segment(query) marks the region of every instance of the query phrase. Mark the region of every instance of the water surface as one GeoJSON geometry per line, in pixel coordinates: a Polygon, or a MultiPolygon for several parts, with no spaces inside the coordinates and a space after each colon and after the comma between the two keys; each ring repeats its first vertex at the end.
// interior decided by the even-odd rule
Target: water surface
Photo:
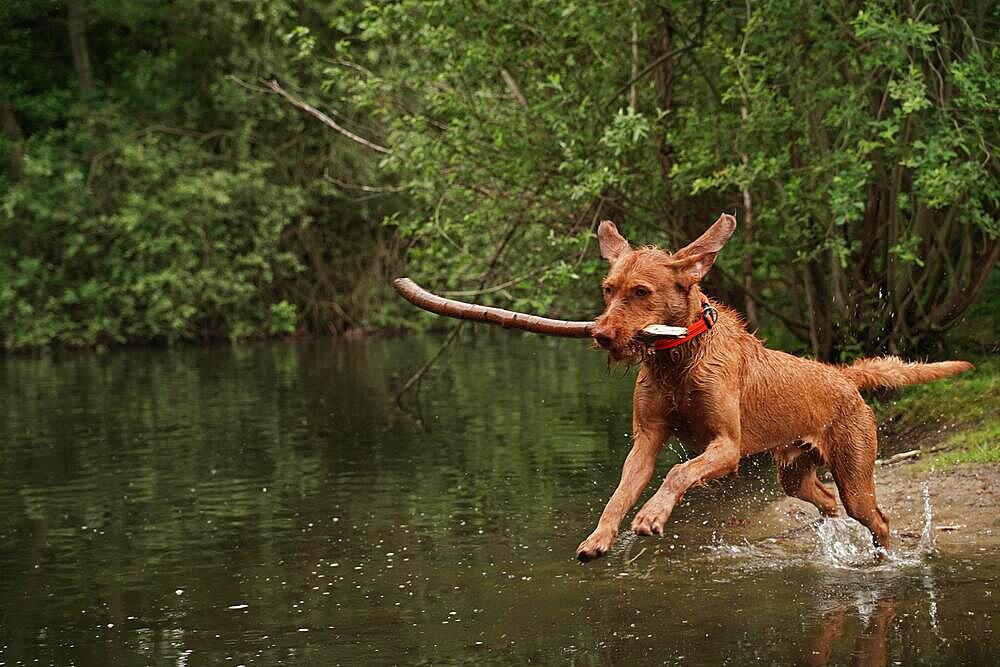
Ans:
{"type": "MultiPolygon", "coordinates": [[[[552,340],[501,332],[460,342],[425,381],[408,415],[396,409],[391,393],[438,345],[436,337],[261,344],[0,358],[0,665],[503,664],[994,664],[1000,647],[995,618],[1000,559],[996,553],[918,554],[882,568],[837,561],[823,533],[806,529],[776,541],[746,540],[765,506],[780,495],[766,461],[746,465],[741,476],[688,496],[663,539],[626,537],[609,557],[583,567],[573,560],[574,547],[589,533],[616,481],[629,443],[631,378],[579,341],[552,340]]],[[[675,447],[661,457],[657,479],[684,454],[675,447]]]]}

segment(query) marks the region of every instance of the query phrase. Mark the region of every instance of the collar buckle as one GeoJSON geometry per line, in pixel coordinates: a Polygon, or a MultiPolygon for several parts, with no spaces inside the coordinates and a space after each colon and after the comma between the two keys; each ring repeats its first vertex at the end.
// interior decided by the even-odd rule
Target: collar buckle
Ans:
{"type": "Polygon", "coordinates": [[[708,302],[703,302],[702,316],[707,328],[711,329],[718,320],[718,310],[708,302]]]}

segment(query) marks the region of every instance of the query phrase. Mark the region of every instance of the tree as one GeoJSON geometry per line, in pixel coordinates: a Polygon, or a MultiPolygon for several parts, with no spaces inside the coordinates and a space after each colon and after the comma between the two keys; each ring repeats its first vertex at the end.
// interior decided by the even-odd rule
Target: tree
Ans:
{"type": "Polygon", "coordinates": [[[979,296],[1000,251],[997,220],[998,48],[996,37],[1000,11],[993,3],[902,5],[874,2],[712,4],[707,2],[560,4],[547,3],[405,2],[369,5],[346,16],[360,32],[339,46],[345,66],[327,72],[329,82],[350,93],[349,101],[385,123],[391,155],[382,162],[405,182],[414,205],[395,220],[412,244],[407,260],[425,282],[543,312],[589,317],[597,308],[592,230],[602,217],[619,219],[634,238],[658,239],[675,248],[723,210],[743,209],[743,245],[724,257],[715,289],[732,301],[755,304],[763,330],[794,346],[789,333],[822,359],[865,353],[926,350],[979,296]],[[487,276],[486,266],[496,266],[484,290],[460,289],[487,276]]]}
{"type": "Polygon", "coordinates": [[[924,349],[967,310],[982,290],[1000,252],[997,217],[999,168],[993,150],[1000,127],[992,100],[997,98],[996,46],[982,40],[990,24],[986,4],[966,8],[964,16],[950,4],[895,8],[884,3],[802,5],[794,3],[763,3],[748,10],[742,51],[716,44],[726,61],[721,70],[720,112],[728,101],[749,100],[750,113],[737,121],[709,124],[691,114],[680,135],[685,151],[676,174],[694,191],[722,191],[747,182],[760,200],[763,243],[785,243],[782,260],[789,268],[785,297],[803,303],[809,343],[816,357],[829,358],[845,353],[924,349]],[[710,158],[688,147],[714,141],[717,156],[727,144],[750,156],[749,162],[710,158]]]}
{"type": "Polygon", "coordinates": [[[267,335],[305,328],[336,331],[363,325],[375,292],[395,258],[395,232],[377,223],[391,210],[391,198],[360,202],[354,184],[387,186],[358,147],[330,133],[249,82],[278,73],[291,86],[320,84],[298,48],[288,48],[289,32],[308,26],[329,42],[345,36],[314,13],[312,3],[263,2],[237,6],[188,2],[161,4],[73,0],[61,3],[20,0],[0,7],[5,40],[0,47],[0,149],[12,156],[0,163],[0,348],[21,349],[56,343],[72,345],[267,335]]]}

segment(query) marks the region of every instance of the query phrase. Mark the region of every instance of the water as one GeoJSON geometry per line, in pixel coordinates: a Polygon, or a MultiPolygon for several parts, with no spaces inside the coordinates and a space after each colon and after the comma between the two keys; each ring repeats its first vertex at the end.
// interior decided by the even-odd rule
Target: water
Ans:
{"type": "MultiPolygon", "coordinates": [[[[263,344],[0,359],[0,665],[546,664],[994,664],[1000,646],[995,619],[1000,558],[994,553],[906,552],[876,567],[865,557],[868,535],[847,521],[808,525],[813,515],[775,523],[764,511],[780,494],[766,460],[745,465],[740,477],[688,495],[663,538],[624,537],[609,557],[582,567],[572,559],[576,545],[589,533],[615,483],[628,446],[630,379],[581,343],[499,333],[461,342],[427,380],[408,415],[394,408],[391,390],[435,349],[436,338],[263,344]]],[[[675,446],[662,455],[657,478],[684,453],[675,446]]]]}

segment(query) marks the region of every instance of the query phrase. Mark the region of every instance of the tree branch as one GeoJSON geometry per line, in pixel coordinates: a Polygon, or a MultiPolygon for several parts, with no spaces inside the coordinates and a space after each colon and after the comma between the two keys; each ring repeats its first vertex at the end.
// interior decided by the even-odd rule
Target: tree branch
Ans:
{"type": "Polygon", "coordinates": [[[506,68],[501,68],[500,71],[501,76],[511,93],[522,107],[526,109],[528,108],[528,103],[523,93],[513,77],[506,68]]]}
{"type": "Polygon", "coordinates": [[[295,97],[283,89],[276,80],[265,81],[265,86],[274,93],[284,98],[293,105],[311,115],[324,124],[357,143],[377,152],[384,154],[391,153],[390,149],[366,139],[341,126],[327,115],[302,100],[295,97]]]}
{"type": "MultiPolygon", "coordinates": [[[[629,85],[630,89],[630,110],[634,115],[637,111],[638,105],[638,89],[636,85],[638,78],[638,66],[639,62],[638,41],[638,26],[635,17],[633,17],[631,28],[631,81],[629,85]]],[[[634,12],[635,4],[635,0],[632,0],[631,4],[634,12]]]]}
{"type": "Polygon", "coordinates": [[[762,297],[752,290],[748,290],[742,281],[727,272],[721,267],[717,265],[712,270],[716,272],[733,286],[743,295],[750,298],[765,311],[770,313],[776,317],[784,323],[792,333],[803,340],[808,340],[809,326],[806,322],[800,321],[787,316],[773,307],[762,297]]]}
{"type": "Polygon", "coordinates": [[[0,100],[0,116],[2,120],[3,131],[12,145],[9,164],[11,181],[19,180],[23,170],[24,150],[23,143],[24,137],[23,132],[18,122],[14,108],[6,100],[0,100]]]}
{"type": "MultiPolygon", "coordinates": [[[[459,334],[465,321],[460,321],[449,334],[436,353],[409,378],[395,395],[395,402],[402,408],[402,398],[433,366],[459,334]]],[[[499,260],[512,238],[523,222],[523,218],[512,221],[490,259],[478,286],[478,290],[483,290],[490,279],[499,260]]],[[[406,279],[397,279],[394,283],[394,287],[402,294],[406,296],[400,288],[399,284],[406,279]]],[[[407,280],[420,292],[426,292],[414,283],[407,280]]],[[[441,299],[429,293],[425,293],[436,299],[441,299]]],[[[461,304],[468,306],[474,306],[470,304],[461,304]]]]}
{"type": "Polygon", "coordinates": [[[89,56],[89,50],[86,32],[86,16],[82,0],[71,0],[68,4],[68,29],[71,53],[75,69],[78,75],[80,87],[86,97],[94,93],[94,84],[93,73],[89,56]]]}
{"type": "Polygon", "coordinates": [[[605,109],[610,105],[620,96],[631,89],[634,84],[640,80],[657,66],[666,60],[693,48],[696,44],[688,44],[661,55],[652,61],[635,75],[632,79],[615,93],[605,104],[605,109]]]}
{"type": "MultiPolygon", "coordinates": [[[[743,238],[744,244],[742,263],[742,278],[748,294],[753,291],[753,264],[752,260],[754,236],[754,222],[752,197],[750,191],[750,163],[748,153],[739,146],[740,159],[744,170],[741,186],[742,199],[744,210],[743,238]]],[[[741,96],[740,116],[744,135],[750,135],[746,128],[749,117],[750,94],[749,69],[744,60],[753,22],[750,0],[746,0],[746,24],[737,62],[737,72],[740,80],[741,96]]],[[[757,316],[755,302],[749,296],[745,301],[745,309],[748,324],[752,330],[757,328],[757,316]]]]}

